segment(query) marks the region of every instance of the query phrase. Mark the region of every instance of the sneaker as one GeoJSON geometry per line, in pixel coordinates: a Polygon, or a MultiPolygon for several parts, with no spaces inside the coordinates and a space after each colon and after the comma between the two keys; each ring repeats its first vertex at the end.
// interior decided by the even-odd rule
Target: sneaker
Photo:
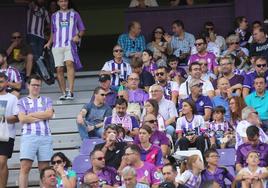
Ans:
{"type": "Polygon", "coordinates": [[[66,100],[73,100],[74,99],[74,95],[71,91],[67,91],[66,98],[66,100]]]}
{"type": "Polygon", "coordinates": [[[66,100],[66,94],[62,94],[59,98],[59,100],[66,100]]]}

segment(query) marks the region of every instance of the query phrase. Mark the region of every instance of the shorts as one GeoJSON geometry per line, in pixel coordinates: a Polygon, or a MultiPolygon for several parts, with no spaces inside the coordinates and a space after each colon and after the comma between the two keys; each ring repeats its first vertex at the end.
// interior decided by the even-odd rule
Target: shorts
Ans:
{"type": "Polygon", "coordinates": [[[51,158],[53,154],[52,139],[52,137],[50,136],[45,136],[27,135],[23,135],[21,136],[20,151],[20,160],[26,159],[34,161],[34,160],[37,155],[37,161],[50,161],[51,158]]]}
{"type": "Polygon", "coordinates": [[[58,47],[56,48],[52,48],[52,53],[54,58],[55,66],[56,67],[60,67],[64,66],[64,62],[69,61],[75,62],[74,61],[74,59],[71,51],[71,47],[58,47]]]}
{"type": "Polygon", "coordinates": [[[9,138],[9,141],[7,142],[0,142],[0,155],[7,156],[9,158],[13,157],[12,156],[14,145],[14,138],[9,138]]]}

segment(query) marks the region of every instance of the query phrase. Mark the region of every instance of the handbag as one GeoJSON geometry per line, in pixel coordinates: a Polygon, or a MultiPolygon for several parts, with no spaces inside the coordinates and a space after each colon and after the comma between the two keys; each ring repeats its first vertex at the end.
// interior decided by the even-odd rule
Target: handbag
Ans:
{"type": "Polygon", "coordinates": [[[8,125],[6,121],[5,122],[3,117],[2,116],[0,123],[0,141],[4,142],[8,142],[9,140],[9,130],[8,125]]]}

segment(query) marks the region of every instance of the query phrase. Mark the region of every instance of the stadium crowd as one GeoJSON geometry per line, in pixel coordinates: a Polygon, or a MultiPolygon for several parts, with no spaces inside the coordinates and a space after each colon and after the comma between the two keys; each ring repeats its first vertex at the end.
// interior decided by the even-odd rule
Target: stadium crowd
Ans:
{"type": "Polygon", "coordinates": [[[12,157],[15,135],[15,123],[20,123],[22,127],[20,146],[20,163],[19,188],[27,188],[30,171],[36,156],[40,173],[40,186],[45,188],[104,187],[141,188],[152,187],[215,188],[220,187],[267,188],[268,170],[268,83],[268,39],[261,21],[254,21],[250,26],[246,18],[242,16],[235,18],[235,28],[224,37],[217,34],[217,29],[213,22],[207,21],[196,36],[187,31],[182,20],[174,20],[171,25],[173,35],[169,35],[161,26],[153,27],[151,40],[146,42],[141,32],[143,26],[137,21],[130,22],[127,33],[120,34],[112,50],[113,58],[103,64],[99,77],[99,85],[95,89],[90,101],[82,107],[76,118],[78,130],[82,141],[95,138],[103,139],[103,143],[97,144],[93,150],[88,154],[91,166],[79,179],[67,154],[59,152],[53,154],[52,136],[48,124],[54,113],[52,99],[41,94],[42,79],[35,72],[36,62],[43,53],[43,48],[52,49],[60,91],[59,100],[74,100],[75,71],[82,68],[77,51],[85,31],[85,27],[79,13],[71,8],[68,0],[51,1],[51,10],[47,11],[44,6],[45,0],[35,0],[29,2],[27,17],[27,40],[22,40],[22,34],[18,32],[12,33],[10,46],[0,52],[0,104],[1,124],[9,130],[0,129],[5,134],[0,134],[0,187],[6,187],[8,175],[7,160],[12,157]],[[235,174],[219,163],[221,149],[235,148],[236,159],[234,164],[235,174]],[[25,97],[20,97],[20,92],[25,84],[30,94],[25,97]],[[65,67],[67,72],[68,88],[65,82],[64,73],[65,67]],[[182,154],[193,151],[198,151],[194,154],[188,155],[182,154]],[[231,182],[227,186],[226,179],[231,182]],[[52,6],[58,6],[58,10],[52,6]]]}

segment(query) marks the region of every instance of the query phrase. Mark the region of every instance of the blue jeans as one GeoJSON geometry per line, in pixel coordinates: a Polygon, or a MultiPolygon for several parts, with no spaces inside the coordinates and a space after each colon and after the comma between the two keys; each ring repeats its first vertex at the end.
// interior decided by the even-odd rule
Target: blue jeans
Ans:
{"type": "Polygon", "coordinates": [[[42,38],[31,34],[28,34],[27,37],[27,41],[28,43],[31,47],[34,58],[34,61],[36,61],[42,54],[45,43],[45,39],[42,38]]]}
{"type": "Polygon", "coordinates": [[[78,130],[81,138],[82,140],[87,139],[91,139],[89,138],[95,137],[102,138],[102,135],[104,131],[103,127],[97,128],[92,131],[88,132],[87,127],[87,125],[85,124],[78,124],[77,127],[78,125],[78,130]]]}

